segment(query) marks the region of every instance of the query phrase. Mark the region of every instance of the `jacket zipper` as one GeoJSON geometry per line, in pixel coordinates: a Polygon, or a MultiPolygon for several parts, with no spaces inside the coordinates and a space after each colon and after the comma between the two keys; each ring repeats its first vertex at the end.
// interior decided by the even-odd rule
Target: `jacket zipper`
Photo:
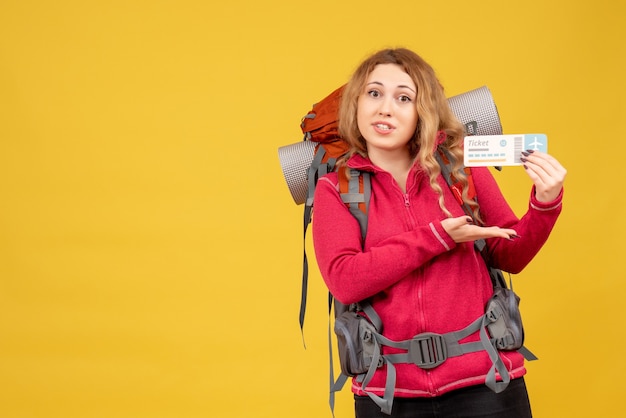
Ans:
{"type": "Polygon", "coordinates": [[[409,225],[410,228],[415,228],[417,224],[413,214],[411,211],[411,203],[410,198],[408,193],[404,193],[402,194],[404,202],[404,205],[406,209],[409,225]]]}
{"type": "MultiPolygon", "coordinates": [[[[423,281],[418,279],[417,284],[417,308],[419,315],[421,325],[422,329],[425,329],[425,321],[423,305],[423,281]]],[[[403,193],[405,207],[406,207],[409,218],[414,227],[416,223],[410,210],[411,205],[409,195],[408,193],[403,193]]],[[[428,383],[429,391],[431,394],[435,394],[434,385],[432,381],[432,376],[429,370],[426,370],[426,372],[428,383]]]]}

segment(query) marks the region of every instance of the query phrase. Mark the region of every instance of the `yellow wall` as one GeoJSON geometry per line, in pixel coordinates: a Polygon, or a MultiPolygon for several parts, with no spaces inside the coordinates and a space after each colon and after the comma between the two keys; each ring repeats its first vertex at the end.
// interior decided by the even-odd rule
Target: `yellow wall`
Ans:
{"type": "MultiPolygon", "coordinates": [[[[301,2],[289,0],[169,1],[53,1],[3,0],[0,9],[0,416],[9,418],[276,417],[327,417],[327,323],[325,290],[313,264],[304,350],[298,324],[301,260],[301,207],[294,206],[281,174],[276,149],[300,140],[299,120],[310,106],[344,81],[361,58],[381,47],[402,45],[415,49],[434,65],[451,96],[487,84],[493,92],[506,133],[545,132],[550,136],[550,150],[569,170],[564,212],[548,244],[515,283],[521,297],[528,344],[542,359],[529,365],[528,383],[536,417],[622,417],[624,361],[624,271],[618,267],[626,234],[623,157],[624,152],[626,7],[619,1],[407,1],[397,4],[366,0],[301,2]]],[[[530,184],[521,168],[507,168],[496,176],[518,214],[525,210],[530,184]]],[[[345,390],[338,399],[337,418],[352,416],[350,394],[345,390]]]]}

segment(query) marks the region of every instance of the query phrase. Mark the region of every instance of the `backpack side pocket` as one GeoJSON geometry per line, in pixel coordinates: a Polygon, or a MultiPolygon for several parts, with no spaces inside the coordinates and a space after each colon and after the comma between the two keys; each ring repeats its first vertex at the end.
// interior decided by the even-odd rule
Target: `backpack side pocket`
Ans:
{"type": "Polygon", "coordinates": [[[376,343],[375,339],[376,329],[364,316],[352,311],[345,311],[335,319],[334,330],[337,336],[339,357],[342,372],[349,376],[354,376],[365,373],[369,370],[373,358],[380,346],[376,343]]]}

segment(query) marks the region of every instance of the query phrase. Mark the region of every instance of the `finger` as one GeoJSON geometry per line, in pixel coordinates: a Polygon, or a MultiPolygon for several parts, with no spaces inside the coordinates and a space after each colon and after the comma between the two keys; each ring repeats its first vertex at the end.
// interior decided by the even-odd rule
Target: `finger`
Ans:
{"type": "Polygon", "coordinates": [[[493,228],[498,228],[493,231],[493,237],[498,237],[503,238],[510,239],[513,237],[518,237],[516,231],[512,229],[506,229],[495,227],[493,228]]]}
{"type": "Polygon", "coordinates": [[[552,168],[536,164],[530,161],[524,161],[524,167],[527,173],[535,185],[535,196],[539,201],[546,202],[553,201],[558,195],[562,189],[566,171],[559,172],[552,168]]]}
{"type": "Polygon", "coordinates": [[[513,237],[518,237],[516,231],[512,229],[502,228],[495,226],[490,227],[481,227],[476,233],[476,239],[484,238],[482,239],[491,238],[501,238],[510,239],[513,237]]]}
{"type": "Polygon", "coordinates": [[[550,155],[542,152],[530,150],[524,153],[526,162],[532,163],[541,168],[544,172],[553,177],[560,178],[564,178],[566,171],[564,167],[560,163],[560,162],[550,155]]]}
{"type": "Polygon", "coordinates": [[[472,226],[473,221],[471,217],[467,216],[461,216],[454,218],[447,218],[442,220],[441,224],[444,229],[447,233],[452,235],[457,236],[457,231],[462,230],[467,227],[472,226]]]}
{"type": "Polygon", "coordinates": [[[544,168],[532,162],[528,161],[523,161],[524,165],[524,168],[536,187],[541,188],[545,188],[550,178],[550,174],[546,172],[544,168]]]}
{"type": "Polygon", "coordinates": [[[455,227],[461,227],[465,225],[471,224],[473,223],[473,219],[469,216],[459,216],[461,217],[453,218],[455,227]]]}
{"type": "Polygon", "coordinates": [[[542,189],[559,188],[562,186],[566,171],[560,165],[556,166],[541,157],[535,158],[527,157],[529,158],[523,158],[524,167],[536,186],[542,189]]]}
{"type": "Polygon", "coordinates": [[[555,167],[561,167],[561,165],[559,161],[551,155],[547,153],[539,151],[531,150],[527,150],[526,152],[531,159],[543,160],[555,167]]]}
{"type": "Polygon", "coordinates": [[[560,165],[561,164],[550,156],[550,159],[546,159],[546,153],[542,156],[535,156],[531,155],[523,160],[525,167],[530,168],[534,171],[541,180],[543,182],[551,185],[562,184],[567,173],[564,167],[560,165]]]}

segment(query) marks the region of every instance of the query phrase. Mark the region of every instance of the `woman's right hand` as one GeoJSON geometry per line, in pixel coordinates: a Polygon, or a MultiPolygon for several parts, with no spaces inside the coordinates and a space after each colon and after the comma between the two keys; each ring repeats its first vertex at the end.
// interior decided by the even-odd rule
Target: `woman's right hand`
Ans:
{"type": "Polygon", "coordinates": [[[462,216],[455,218],[448,218],[441,221],[441,225],[451,238],[457,243],[459,243],[497,237],[508,239],[518,238],[515,230],[502,228],[496,226],[484,227],[474,225],[471,217],[467,216],[462,216]]]}

